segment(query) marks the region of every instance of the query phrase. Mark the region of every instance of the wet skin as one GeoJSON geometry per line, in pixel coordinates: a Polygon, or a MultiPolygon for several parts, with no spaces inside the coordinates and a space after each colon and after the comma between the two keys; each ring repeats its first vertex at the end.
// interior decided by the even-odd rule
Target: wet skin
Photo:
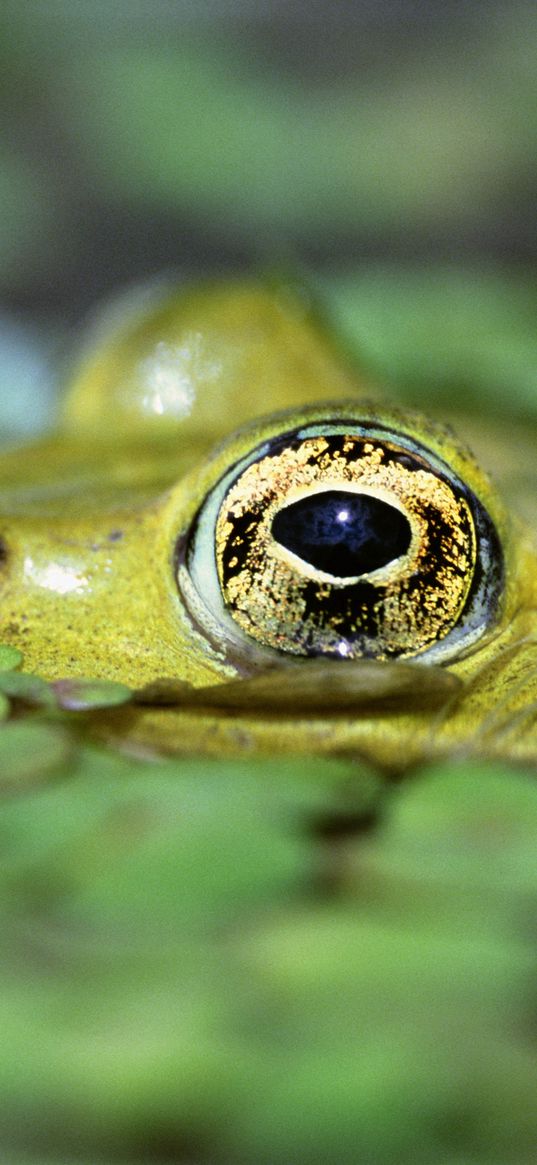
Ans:
{"type": "MultiPolygon", "coordinates": [[[[222,755],[289,752],[360,755],[394,771],[427,757],[458,753],[525,760],[537,758],[536,698],[537,557],[531,535],[507,509],[486,476],[451,432],[427,419],[372,403],[371,392],[312,314],[306,298],[294,289],[236,283],[181,292],[167,291],[134,305],[92,339],[74,376],[56,435],[0,457],[1,639],[22,649],[26,668],[52,679],[78,675],[114,679],[144,691],[144,703],[96,716],[95,731],[105,738],[145,750],[222,755]],[[376,588],[368,617],[348,617],[340,640],[321,604],[339,599],[350,580],[333,578],[292,552],[306,546],[305,524],[312,520],[301,499],[314,496],[314,519],[325,496],[343,498],[345,489],[356,507],[365,494],[382,499],[367,505],[370,524],[379,510],[405,515],[409,536],[392,535],[396,565],[378,558],[362,571],[376,588]],[[449,539],[429,539],[428,579],[438,580],[425,599],[417,588],[411,607],[394,608],[390,589],[409,541],[416,547],[425,527],[408,491],[428,472],[456,485],[450,513],[468,515],[465,550],[459,527],[452,526],[459,556],[451,575],[441,574],[451,557],[449,539]],[[279,466],[273,506],[288,505],[299,499],[300,535],[285,533],[290,547],[275,546],[277,565],[268,579],[263,558],[272,531],[260,525],[259,552],[250,554],[250,533],[237,535],[237,551],[225,576],[226,533],[255,502],[240,500],[263,457],[269,467],[279,466]],[[304,439],[316,451],[315,482],[292,483],[304,439]],[[270,599],[281,580],[280,561],[296,589],[270,599]],[[303,602],[303,577],[316,588],[313,613],[303,602]],[[377,609],[378,581],[390,598],[381,617],[377,609]],[[226,516],[226,491],[237,483],[230,520],[226,516]],[[335,448],[346,475],[339,478],[329,460],[335,448]],[[474,575],[470,555],[486,543],[474,575]],[[394,472],[404,494],[390,494],[394,472]],[[377,488],[375,457],[385,475],[377,488]],[[241,552],[247,565],[234,577],[241,552]]],[[[351,582],[363,596],[363,576],[351,582]]]]}

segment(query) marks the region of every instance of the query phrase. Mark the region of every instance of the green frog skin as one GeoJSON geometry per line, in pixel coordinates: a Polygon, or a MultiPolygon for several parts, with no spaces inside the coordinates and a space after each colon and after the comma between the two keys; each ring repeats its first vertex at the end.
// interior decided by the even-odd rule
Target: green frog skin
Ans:
{"type": "Polygon", "coordinates": [[[168,288],[138,302],[93,335],[68,388],[57,433],[26,448],[5,452],[0,459],[0,616],[2,641],[22,650],[25,669],[52,679],[81,676],[117,680],[144,691],[139,704],[95,715],[95,731],[102,739],[142,751],[218,755],[269,753],[359,754],[389,770],[453,752],[526,761],[535,757],[537,557],[530,533],[508,510],[473,458],[446,427],[378,403],[296,288],[241,281],[178,291],[168,288]],[[348,521],[349,502],[361,530],[372,524],[370,541],[363,536],[350,566],[329,567],[332,541],[320,567],[307,539],[334,509],[348,521]]]}

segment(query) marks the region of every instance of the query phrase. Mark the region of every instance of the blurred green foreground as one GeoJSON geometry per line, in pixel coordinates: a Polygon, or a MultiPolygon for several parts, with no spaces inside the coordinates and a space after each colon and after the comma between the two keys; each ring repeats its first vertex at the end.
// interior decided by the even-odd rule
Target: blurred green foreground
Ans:
{"type": "MultiPolygon", "coordinates": [[[[537,1142],[536,974],[537,787],[531,773],[457,764],[421,771],[395,790],[354,762],[143,763],[85,748],[74,754],[59,731],[33,721],[30,753],[42,760],[18,764],[25,791],[4,801],[0,826],[2,857],[1,1075],[3,1160],[13,1165],[203,1162],[323,1165],[327,1162],[393,1165],[531,1165],[537,1142]]],[[[26,748],[20,720],[0,732],[3,768],[26,748]]]]}

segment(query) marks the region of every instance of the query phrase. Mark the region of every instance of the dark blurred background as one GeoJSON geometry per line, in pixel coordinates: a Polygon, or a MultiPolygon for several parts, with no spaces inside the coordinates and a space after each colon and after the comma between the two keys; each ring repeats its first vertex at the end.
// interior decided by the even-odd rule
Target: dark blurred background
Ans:
{"type": "Polygon", "coordinates": [[[276,262],[331,280],[369,349],[396,378],[410,346],[462,343],[462,360],[477,363],[467,337],[481,317],[496,354],[484,363],[516,365],[529,391],[526,339],[535,304],[532,270],[537,248],[534,211],[537,162],[537,7],[531,2],[360,0],[326,3],[285,0],[3,0],[0,16],[0,201],[1,392],[5,398],[16,380],[19,405],[40,361],[43,409],[49,392],[45,363],[91,306],[120,288],[172,268],[187,276],[265,267],[276,262]],[[498,350],[498,329],[506,343],[498,350]]]}

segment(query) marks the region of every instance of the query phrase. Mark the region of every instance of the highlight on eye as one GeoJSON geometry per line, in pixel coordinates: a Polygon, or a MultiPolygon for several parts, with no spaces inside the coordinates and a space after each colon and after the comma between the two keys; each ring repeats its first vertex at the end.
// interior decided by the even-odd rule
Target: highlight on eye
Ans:
{"type": "Polygon", "coordinates": [[[502,588],[503,568],[499,541],[491,519],[474,493],[438,455],[408,434],[357,420],[313,423],[272,437],[240,460],[211,491],[191,528],[185,566],[200,603],[208,608],[213,629],[219,622],[223,636],[255,643],[261,648],[297,656],[386,659],[407,658],[427,653],[427,658],[454,656],[479,638],[494,619],[502,588]]]}

